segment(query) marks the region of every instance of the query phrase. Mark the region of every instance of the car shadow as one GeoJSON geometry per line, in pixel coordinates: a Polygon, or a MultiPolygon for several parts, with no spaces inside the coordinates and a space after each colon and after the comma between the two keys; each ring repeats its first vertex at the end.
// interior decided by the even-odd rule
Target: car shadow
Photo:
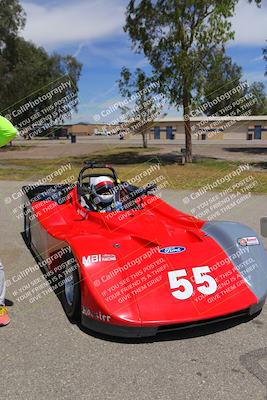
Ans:
{"type": "Polygon", "coordinates": [[[112,342],[126,344],[139,344],[159,342],[183,340],[206,336],[210,335],[230,329],[243,323],[246,323],[256,318],[260,313],[260,312],[252,316],[241,316],[226,320],[196,327],[186,328],[180,329],[175,331],[160,333],[156,335],[151,337],[131,338],[126,338],[111,336],[95,332],[85,327],[80,324],[76,324],[82,332],[88,335],[98,339],[107,341],[112,342]]]}

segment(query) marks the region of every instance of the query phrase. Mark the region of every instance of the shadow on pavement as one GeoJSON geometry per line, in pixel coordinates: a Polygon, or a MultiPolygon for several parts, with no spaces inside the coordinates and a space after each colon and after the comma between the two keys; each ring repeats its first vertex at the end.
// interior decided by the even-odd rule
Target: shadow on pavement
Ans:
{"type": "Polygon", "coordinates": [[[160,162],[162,165],[166,165],[176,163],[181,163],[182,159],[182,154],[178,150],[176,151],[164,153],[152,151],[147,153],[139,153],[137,148],[135,151],[123,151],[123,148],[120,152],[112,154],[105,154],[105,153],[94,155],[92,154],[88,157],[78,158],[79,166],[83,158],[86,160],[90,158],[91,161],[95,161],[99,163],[105,163],[115,165],[142,164],[151,162],[154,163],[160,162]]]}
{"type": "Polygon", "coordinates": [[[238,152],[248,154],[257,154],[262,155],[266,154],[267,156],[267,147],[230,147],[228,148],[224,148],[223,150],[230,152],[238,152]]]}

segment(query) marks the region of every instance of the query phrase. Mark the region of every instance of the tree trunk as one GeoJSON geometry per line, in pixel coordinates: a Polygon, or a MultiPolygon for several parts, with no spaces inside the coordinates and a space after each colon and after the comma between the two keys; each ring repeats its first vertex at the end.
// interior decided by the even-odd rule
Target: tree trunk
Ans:
{"type": "Polygon", "coordinates": [[[189,117],[190,109],[190,95],[187,86],[186,82],[184,85],[183,98],[183,114],[184,118],[185,138],[185,144],[186,150],[185,157],[185,161],[189,163],[192,163],[192,141],[191,130],[190,115],[189,117]]]}
{"type": "Polygon", "coordinates": [[[142,133],[143,144],[143,148],[147,148],[148,147],[147,140],[147,134],[146,133],[142,133]]]}

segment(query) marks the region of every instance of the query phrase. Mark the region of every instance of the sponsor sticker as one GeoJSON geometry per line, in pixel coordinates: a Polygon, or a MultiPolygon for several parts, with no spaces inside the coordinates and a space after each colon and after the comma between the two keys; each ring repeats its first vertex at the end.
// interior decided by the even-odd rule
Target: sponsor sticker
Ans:
{"type": "Polygon", "coordinates": [[[104,262],[116,261],[117,258],[116,255],[112,254],[95,254],[93,255],[84,256],[83,255],[82,260],[83,265],[87,267],[88,266],[93,263],[104,262]]]}
{"type": "Polygon", "coordinates": [[[104,314],[100,311],[93,311],[87,307],[86,308],[83,304],[82,309],[82,313],[88,317],[94,319],[104,322],[110,322],[111,318],[111,316],[110,315],[106,315],[104,314]]]}
{"type": "Polygon", "coordinates": [[[260,243],[257,237],[245,237],[238,240],[239,245],[244,247],[246,246],[250,246],[259,245],[260,243]]]}
{"type": "Polygon", "coordinates": [[[175,254],[180,253],[186,251],[186,248],[182,246],[172,246],[168,247],[162,248],[159,250],[160,253],[165,254],[175,254]]]}

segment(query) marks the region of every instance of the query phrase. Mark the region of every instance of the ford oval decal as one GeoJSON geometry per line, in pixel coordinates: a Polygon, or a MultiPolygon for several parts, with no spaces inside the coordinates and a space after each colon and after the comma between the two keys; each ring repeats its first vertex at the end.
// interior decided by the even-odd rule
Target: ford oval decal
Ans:
{"type": "Polygon", "coordinates": [[[181,246],[170,246],[172,247],[168,247],[162,248],[158,251],[163,254],[175,254],[180,253],[186,251],[186,248],[181,246]]]}

